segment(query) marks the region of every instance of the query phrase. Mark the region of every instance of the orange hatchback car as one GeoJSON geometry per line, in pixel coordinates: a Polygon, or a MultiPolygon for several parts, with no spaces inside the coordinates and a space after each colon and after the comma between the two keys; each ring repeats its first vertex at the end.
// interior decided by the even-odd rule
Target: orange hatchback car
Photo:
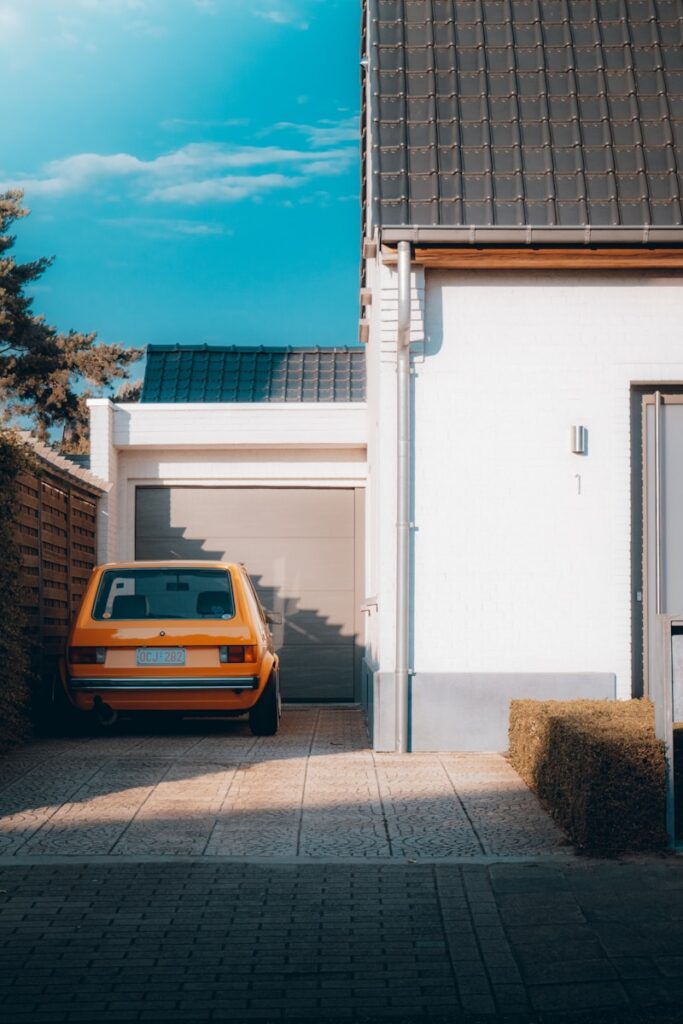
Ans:
{"type": "Polygon", "coordinates": [[[71,631],[61,675],[69,701],[79,710],[94,711],[103,724],[113,724],[119,711],[166,711],[247,713],[254,735],[275,735],[281,712],[278,671],[279,664],[268,625],[281,621],[281,616],[263,610],[244,566],[228,562],[173,562],[135,562],[98,566],[93,572],[71,631]]]}

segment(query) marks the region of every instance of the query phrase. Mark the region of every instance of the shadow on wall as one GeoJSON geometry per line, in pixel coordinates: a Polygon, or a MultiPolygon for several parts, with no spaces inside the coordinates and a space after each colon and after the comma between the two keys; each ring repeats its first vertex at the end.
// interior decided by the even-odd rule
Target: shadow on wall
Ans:
{"type": "MultiPolygon", "coordinates": [[[[274,645],[280,657],[280,676],[282,693],[284,700],[304,702],[351,702],[359,698],[361,665],[364,652],[357,635],[341,624],[333,622],[317,608],[301,606],[299,596],[284,594],[280,588],[264,583],[262,574],[250,571],[250,566],[245,564],[264,609],[281,613],[284,623],[271,626],[274,645]]],[[[137,560],[159,560],[240,561],[239,552],[234,556],[224,550],[208,548],[208,539],[187,537],[185,527],[171,527],[171,491],[166,488],[154,488],[157,492],[153,513],[164,526],[163,536],[150,520],[150,512],[136,500],[136,520],[141,523],[141,531],[136,537],[135,556],[137,560]]]]}

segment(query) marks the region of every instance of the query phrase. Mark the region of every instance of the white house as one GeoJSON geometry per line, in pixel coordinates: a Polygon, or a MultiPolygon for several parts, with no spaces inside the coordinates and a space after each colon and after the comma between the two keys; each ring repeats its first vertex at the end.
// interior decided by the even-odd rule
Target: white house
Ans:
{"type": "Polygon", "coordinates": [[[259,578],[264,599],[285,611],[283,683],[289,699],[361,700],[368,708],[377,749],[505,749],[508,702],[513,697],[627,697],[647,692],[650,623],[656,610],[683,612],[683,479],[678,468],[683,452],[683,10],[672,0],[660,0],[653,20],[650,3],[581,0],[366,0],[363,37],[363,272],[361,337],[367,348],[283,353],[184,348],[151,350],[142,404],[92,403],[93,470],[114,485],[103,510],[102,558],[238,554],[259,578]]]}
{"type": "Polygon", "coordinates": [[[509,697],[631,697],[647,689],[648,624],[655,609],[683,609],[683,545],[674,524],[682,522],[680,386],[683,381],[683,218],[683,8],[673,3],[651,4],[607,2],[367,0],[364,39],[364,332],[368,340],[368,534],[371,538],[368,589],[378,600],[365,638],[374,680],[375,743],[382,748],[503,748],[509,697]],[[401,408],[410,429],[399,444],[397,418],[401,408]],[[650,446],[647,474],[642,454],[650,446]]]}

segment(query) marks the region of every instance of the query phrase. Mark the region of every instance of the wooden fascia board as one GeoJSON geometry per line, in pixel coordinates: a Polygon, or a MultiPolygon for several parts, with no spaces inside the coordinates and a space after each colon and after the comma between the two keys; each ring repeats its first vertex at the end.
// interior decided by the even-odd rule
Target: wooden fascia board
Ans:
{"type": "MultiPolygon", "coordinates": [[[[645,270],[683,270],[683,247],[593,248],[578,247],[564,248],[453,247],[449,246],[437,247],[415,246],[412,258],[414,264],[434,269],[479,270],[645,270]]],[[[382,249],[383,262],[390,265],[397,262],[396,248],[384,245],[382,249]]]]}

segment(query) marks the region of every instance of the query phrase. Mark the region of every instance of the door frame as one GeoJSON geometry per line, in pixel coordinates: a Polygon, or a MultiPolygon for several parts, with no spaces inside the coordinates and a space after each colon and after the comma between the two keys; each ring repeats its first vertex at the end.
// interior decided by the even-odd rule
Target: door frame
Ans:
{"type": "MultiPolygon", "coordinates": [[[[632,643],[634,655],[634,684],[638,677],[636,673],[636,660],[639,656],[642,679],[642,697],[650,696],[649,674],[650,652],[650,612],[653,596],[650,592],[650,559],[657,556],[649,550],[649,538],[648,483],[650,467],[648,458],[647,417],[648,408],[655,405],[656,397],[659,392],[661,405],[683,405],[683,385],[679,382],[649,382],[632,386],[632,394],[639,399],[638,406],[640,414],[638,424],[632,424],[633,450],[637,440],[641,451],[639,488],[635,488],[636,462],[634,457],[632,475],[632,494],[639,495],[637,503],[633,503],[632,527],[637,524],[640,543],[640,559],[635,549],[632,568],[634,604],[637,589],[642,591],[641,615],[633,617],[634,633],[632,643]],[[635,571],[638,566],[639,574],[635,571]]],[[[634,687],[634,696],[640,696],[639,687],[634,687]]],[[[632,537],[636,539],[636,530],[632,529],[632,537]]]]}

